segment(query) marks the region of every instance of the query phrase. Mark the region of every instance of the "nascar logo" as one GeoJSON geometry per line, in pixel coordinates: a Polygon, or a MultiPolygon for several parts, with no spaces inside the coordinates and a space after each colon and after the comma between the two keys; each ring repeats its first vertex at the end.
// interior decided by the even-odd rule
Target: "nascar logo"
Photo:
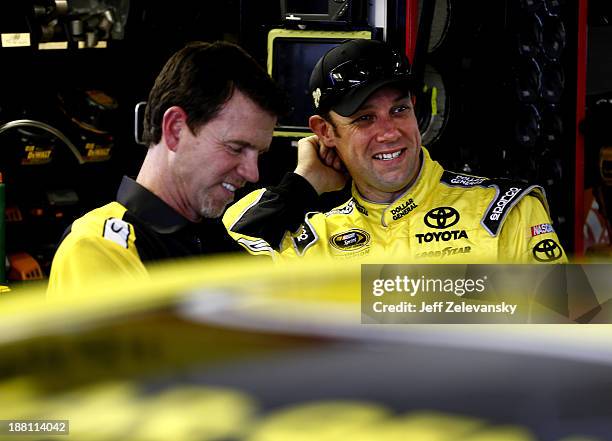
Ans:
{"type": "Polygon", "coordinates": [[[530,228],[531,232],[531,236],[534,237],[543,234],[549,233],[553,233],[554,231],[552,225],[548,223],[544,223],[544,224],[535,225],[530,228]]]}
{"type": "Polygon", "coordinates": [[[358,250],[369,244],[370,240],[370,235],[366,231],[358,229],[351,229],[349,231],[333,235],[330,239],[330,243],[333,247],[342,251],[351,251],[358,250]]]}

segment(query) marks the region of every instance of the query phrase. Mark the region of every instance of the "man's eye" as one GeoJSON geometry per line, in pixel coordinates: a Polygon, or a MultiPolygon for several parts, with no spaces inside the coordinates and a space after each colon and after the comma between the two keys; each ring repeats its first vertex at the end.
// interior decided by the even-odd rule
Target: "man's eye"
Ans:
{"type": "Polygon", "coordinates": [[[231,145],[227,145],[227,146],[231,153],[238,154],[240,154],[242,151],[243,147],[239,146],[231,145]]]}
{"type": "Polygon", "coordinates": [[[354,123],[367,122],[372,121],[373,119],[372,115],[361,115],[353,121],[354,123]]]}
{"type": "Polygon", "coordinates": [[[396,114],[399,113],[410,110],[410,106],[406,105],[399,105],[401,106],[397,106],[392,109],[392,113],[396,114]]]}

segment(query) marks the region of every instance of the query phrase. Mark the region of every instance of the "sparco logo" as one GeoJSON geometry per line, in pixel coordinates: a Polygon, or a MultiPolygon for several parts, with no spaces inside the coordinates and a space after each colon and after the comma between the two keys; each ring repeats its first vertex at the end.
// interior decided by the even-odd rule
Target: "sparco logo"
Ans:
{"type": "Polygon", "coordinates": [[[391,214],[393,215],[393,220],[397,220],[401,218],[409,213],[417,207],[412,198],[411,198],[400,205],[396,207],[391,210],[391,214]]]}
{"type": "Polygon", "coordinates": [[[554,240],[550,239],[544,239],[536,244],[533,250],[533,254],[536,260],[540,262],[548,262],[558,260],[562,255],[562,251],[560,247],[554,240]]]}
{"type": "Polygon", "coordinates": [[[506,206],[522,189],[516,187],[512,187],[498,200],[494,207],[493,212],[488,219],[493,220],[499,220],[501,214],[506,206]]]}
{"type": "Polygon", "coordinates": [[[425,215],[424,220],[425,224],[431,228],[442,229],[448,228],[454,225],[459,221],[460,217],[458,211],[451,207],[439,207],[431,210],[425,215]]]}
{"type": "Polygon", "coordinates": [[[333,235],[330,239],[330,243],[333,247],[342,251],[352,251],[360,249],[366,246],[370,240],[370,236],[365,230],[353,229],[346,232],[333,235]]]}
{"type": "Polygon", "coordinates": [[[450,230],[452,231],[434,232],[430,232],[423,234],[416,234],[415,236],[418,240],[419,243],[435,241],[438,242],[441,240],[444,241],[455,240],[463,238],[468,238],[467,234],[465,230],[450,230]]]}

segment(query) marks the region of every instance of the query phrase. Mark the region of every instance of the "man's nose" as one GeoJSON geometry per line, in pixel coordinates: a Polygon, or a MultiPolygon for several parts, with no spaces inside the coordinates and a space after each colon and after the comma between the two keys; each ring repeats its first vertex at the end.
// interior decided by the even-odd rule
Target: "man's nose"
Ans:
{"type": "Polygon", "coordinates": [[[400,133],[397,121],[390,117],[385,118],[379,119],[376,138],[378,142],[389,142],[396,141],[400,137],[400,133]]]}
{"type": "Polygon", "coordinates": [[[242,158],[240,163],[238,167],[238,172],[242,178],[249,182],[254,183],[259,180],[258,161],[259,157],[257,152],[249,149],[249,151],[243,152],[242,158]]]}

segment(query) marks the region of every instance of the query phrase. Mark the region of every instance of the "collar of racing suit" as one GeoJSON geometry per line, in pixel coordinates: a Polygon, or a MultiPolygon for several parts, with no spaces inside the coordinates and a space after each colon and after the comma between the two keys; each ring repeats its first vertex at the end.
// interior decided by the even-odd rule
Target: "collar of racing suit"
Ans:
{"type": "Polygon", "coordinates": [[[430,197],[431,193],[441,178],[443,170],[439,163],[432,160],[426,148],[422,146],[421,151],[422,162],[420,170],[416,180],[407,190],[394,201],[390,203],[377,203],[368,200],[361,195],[353,182],[352,189],[352,195],[355,201],[357,210],[363,214],[373,219],[380,219],[381,225],[385,227],[389,226],[401,220],[410,215],[414,208],[420,205],[430,197]]]}

